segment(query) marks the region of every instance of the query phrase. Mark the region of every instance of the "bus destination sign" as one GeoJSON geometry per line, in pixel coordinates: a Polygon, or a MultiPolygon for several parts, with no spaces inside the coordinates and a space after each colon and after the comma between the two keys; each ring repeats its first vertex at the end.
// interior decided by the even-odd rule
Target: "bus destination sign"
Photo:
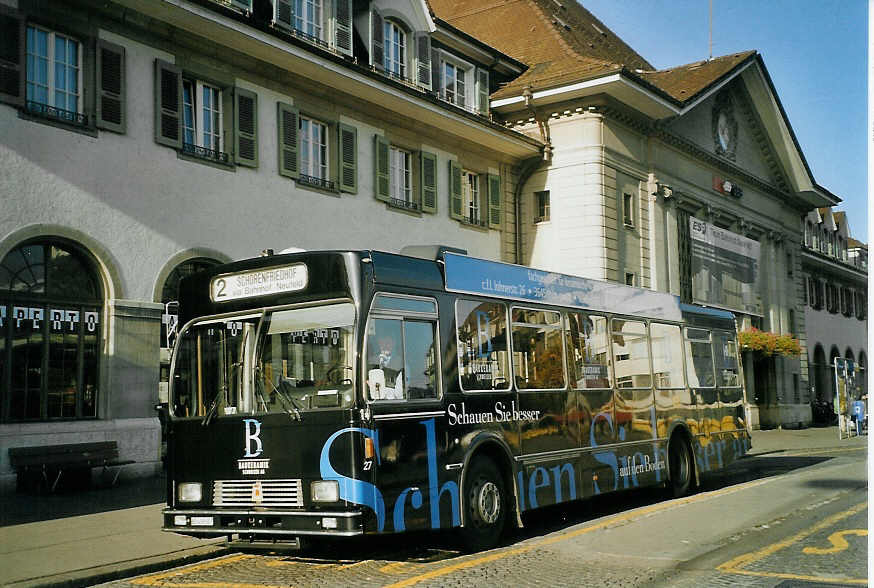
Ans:
{"type": "Polygon", "coordinates": [[[220,275],[213,278],[210,283],[210,297],[213,302],[221,302],[267,295],[299,291],[304,289],[308,282],[308,272],[306,264],[298,263],[259,270],[220,275]]]}

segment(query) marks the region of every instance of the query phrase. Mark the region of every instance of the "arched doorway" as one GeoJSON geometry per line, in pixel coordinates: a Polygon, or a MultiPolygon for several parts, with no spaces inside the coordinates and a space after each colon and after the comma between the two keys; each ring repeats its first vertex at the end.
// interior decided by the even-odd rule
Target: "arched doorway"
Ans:
{"type": "Polygon", "coordinates": [[[179,282],[184,278],[219,264],[218,260],[205,257],[197,257],[186,260],[174,267],[167,276],[161,291],[161,302],[165,307],[161,330],[161,347],[171,347],[177,326],[176,321],[179,312],[174,306],[179,298],[179,282]]]}
{"type": "Polygon", "coordinates": [[[103,291],[95,263],[89,254],[72,242],[60,239],[43,238],[25,242],[11,250],[0,262],[0,388],[2,420],[6,422],[96,418],[97,412],[100,347],[100,324],[103,311],[103,291]]]}

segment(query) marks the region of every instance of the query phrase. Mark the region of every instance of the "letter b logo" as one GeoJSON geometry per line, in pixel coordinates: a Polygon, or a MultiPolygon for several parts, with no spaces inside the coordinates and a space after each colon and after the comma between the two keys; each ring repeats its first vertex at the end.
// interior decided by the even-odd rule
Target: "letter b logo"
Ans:
{"type": "Polygon", "coordinates": [[[262,443],[260,439],[260,433],[261,425],[260,421],[253,419],[243,419],[246,427],[245,434],[245,458],[251,458],[258,457],[263,451],[262,443]],[[254,443],[254,452],[253,449],[253,441],[254,443]]]}

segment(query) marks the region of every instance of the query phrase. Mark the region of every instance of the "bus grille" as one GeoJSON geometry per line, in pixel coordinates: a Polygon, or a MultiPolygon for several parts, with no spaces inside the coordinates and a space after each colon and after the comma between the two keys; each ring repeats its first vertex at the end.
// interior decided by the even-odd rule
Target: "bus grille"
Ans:
{"type": "Polygon", "coordinates": [[[213,506],[247,507],[256,506],[281,507],[303,507],[302,484],[300,479],[278,479],[274,480],[214,480],[213,506]]]}

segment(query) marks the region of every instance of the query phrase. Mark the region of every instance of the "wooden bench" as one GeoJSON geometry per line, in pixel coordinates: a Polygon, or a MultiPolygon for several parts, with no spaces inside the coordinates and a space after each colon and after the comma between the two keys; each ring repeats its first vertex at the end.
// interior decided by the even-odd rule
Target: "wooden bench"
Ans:
{"type": "Polygon", "coordinates": [[[86,469],[101,467],[104,471],[112,467],[118,467],[112,481],[112,485],[116,484],[122,466],[136,462],[132,460],[119,460],[117,441],[102,441],[85,443],[9,448],[10,464],[17,469],[20,482],[28,473],[39,472],[48,487],[50,473],[54,479],[50,487],[50,492],[55,490],[64,471],[86,469]]]}

